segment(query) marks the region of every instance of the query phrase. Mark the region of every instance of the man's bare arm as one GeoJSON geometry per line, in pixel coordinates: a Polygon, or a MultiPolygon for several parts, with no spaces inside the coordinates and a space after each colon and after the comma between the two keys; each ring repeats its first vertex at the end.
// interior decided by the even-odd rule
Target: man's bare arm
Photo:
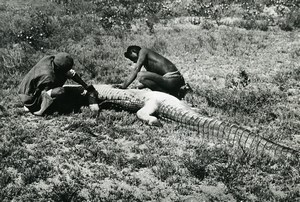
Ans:
{"type": "Polygon", "coordinates": [[[81,78],[76,72],[73,77],[71,77],[72,80],[81,85],[85,88],[83,89],[87,89],[88,87],[88,86],[81,78]]]}
{"type": "Polygon", "coordinates": [[[92,86],[94,85],[89,85],[83,81],[81,77],[76,73],[71,77],[72,80],[83,86],[83,88],[89,92],[90,93],[96,93],[96,91],[94,87],[92,86]]]}
{"type": "Polygon", "coordinates": [[[139,54],[139,57],[136,64],[134,69],[132,73],[127,80],[128,81],[125,81],[121,88],[124,89],[125,89],[136,79],[138,72],[140,72],[141,69],[146,58],[146,53],[142,48],[139,54]]]}

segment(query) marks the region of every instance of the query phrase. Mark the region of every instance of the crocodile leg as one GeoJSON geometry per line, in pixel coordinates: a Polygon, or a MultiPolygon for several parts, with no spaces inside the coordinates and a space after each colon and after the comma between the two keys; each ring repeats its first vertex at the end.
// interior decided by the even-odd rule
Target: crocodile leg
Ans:
{"type": "Polygon", "coordinates": [[[144,105],[141,109],[137,111],[137,114],[138,118],[148,123],[149,125],[162,126],[161,122],[154,116],[151,115],[158,109],[159,105],[159,104],[156,100],[152,99],[151,99],[147,101],[146,101],[144,105]]]}

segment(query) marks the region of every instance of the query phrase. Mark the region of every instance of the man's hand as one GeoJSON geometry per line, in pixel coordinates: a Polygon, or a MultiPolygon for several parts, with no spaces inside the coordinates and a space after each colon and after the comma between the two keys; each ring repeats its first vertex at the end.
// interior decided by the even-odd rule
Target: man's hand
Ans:
{"type": "Polygon", "coordinates": [[[99,99],[98,95],[99,95],[97,90],[95,89],[93,85],[89,85],[86,90],[87,90],[88,94],[88,97],[89,107],[92,113],[93,118],[94,117],[98,116],[100,108],[99,110],[99,99]]]}
{"type": "Polygon", "coordinates": [[[99,105],[97,104],[90,104],[89,107],[92,112],[98,112],[99,110],[99,105]]]}
{"type": "Polygon", "coordinates": [[[93,85],[89,85],[86,90],[87,90],[87,92],[91,93],[96,91],[96,90],[93,85]]]}
{"type": "Polygon", "coordinates": [[[95,89],[93,85],[89,85],[86,90],[87,90],[89,97],[89,103],[92,104],[98,104],[99,99],[98,95],[99,95],[97,90],[95,89]]]}
{"type": "Polygon", "coordinates": [[[94,87],[93,85],[90,85],[86,88],[88,89],[86,89],[90,96],[95,97],[97,100],[98,98],[98,92],[94,87]]]}
{"type": "MultiPolygon", "coordinates": [[[[87,90],[88,94],[88,99],[89,105],[94,105],[92,104],[98,105],[99,103],[99,99],[98,95],[99,95],[97,90],[95,89],[93,85],[89,85],[86,90],[87,90]]],[[[91,107],[94,109],[97,107],[91,107]]]]}

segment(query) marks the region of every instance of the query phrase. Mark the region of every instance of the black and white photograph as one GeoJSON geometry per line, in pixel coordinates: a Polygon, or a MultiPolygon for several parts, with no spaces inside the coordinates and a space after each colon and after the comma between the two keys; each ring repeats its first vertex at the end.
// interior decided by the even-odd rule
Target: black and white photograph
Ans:
{"type": "Polygon", "coordinates": [[[0,106],[0,202],[215,202],[300,202],[300,0],[0,0],[0,106]]]}

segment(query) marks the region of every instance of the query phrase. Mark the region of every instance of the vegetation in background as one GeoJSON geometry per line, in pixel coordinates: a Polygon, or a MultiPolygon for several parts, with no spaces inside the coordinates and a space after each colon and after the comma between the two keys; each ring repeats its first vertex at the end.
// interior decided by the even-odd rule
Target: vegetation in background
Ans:
{"type": "Polygon", "coordinates": [[[185,97],[188,103],[198,108],[200,113],[206,116],[239,124],[270,139],[299,149],[300,140],[299,85],[300,75],[299,0],[262,0],[258,1],[226,0],[207,1],[203,0],[174,1],[160,0],[150,1],[136,0],[5,0],[0,2],[0,97],[0,201],[29,201],[37,198],[41,201],[181,201],[194,199],[200,201],[296,201],[300,199],[300,169],[298,160],[273,159],[263,156],[256,156],[223,144],[208,141],[197,134],[181,127],[175,123],[164,122],[164,128],[151,127],[138,120],[135,115],[127,112],[102,111],[97,119],[92,117],[88,109],[83,109],[82,114],[56,115],[38,118],[24,112],[17,96],[17,88],[24,74],[44,55],[65,51],[74,55],[76,69],[88,83],[121,83],[131,70],[131,63],[122,56],[127,46],[135,44],[156,50],[175,63],[195,91],[185,97]]]}

